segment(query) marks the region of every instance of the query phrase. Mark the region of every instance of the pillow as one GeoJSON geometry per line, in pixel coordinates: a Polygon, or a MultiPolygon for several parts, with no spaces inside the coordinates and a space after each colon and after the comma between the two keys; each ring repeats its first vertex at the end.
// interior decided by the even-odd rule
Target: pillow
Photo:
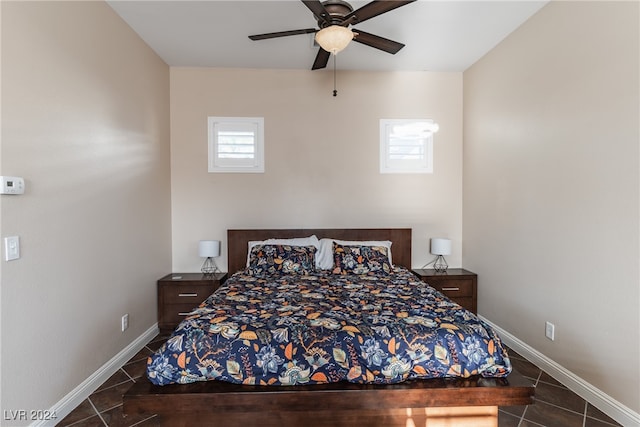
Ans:
{"type": "Polygon", "coordinates": [[[266,244],[253,246],[250,253],[250,262],[246,273],[253,276],[261,276],[275,274],[300,274],[307,275],[311,273],[315,270],[315,260],[316,246],[295,246],[266,244]]]}
{"type": "Polygon", "coordinates": [[[341,245],[333,242],[334,263],[334,267],[332,271],[335,274],[356,274],[360,275],[373,273],[380,274],[389,274],[392,269],[388,256],[388,249],[384,246],[341,245]]]}
{"type": "Polygon", "coordinates": [[[285,238],[287,239],[273,238],[269,239],[260,241],[249,241],[248,244],[247,259],[246,266],[249,267],[250,261],[250,255],[253,247],[259,245],[263,245],[267,244],[276,245],[301,246],[314,246],[318,251],[320,247],[320,242],[315,235],[310,235],[312,236],[301,238],[285,238]]]}
{"type": "Polygon", "coordinates": [[[331,270],[333,267],[333,244],[334,240],[329,238],[321,238],[320,241],[320,246],[318,251],[316,254],[316,268],[320,270],[331,270]]]}
{"type": "Polygon", "coordinates": [[[334,256],[333,243],[335,242],[340,245],[361,246],[381,246],[387,248],[388,260],[389,264],[393,267],[391,249],[392,242],[387,240],[383,241],[352,241],[340,240],[329,238],[324,238],[319,240],[319,249],[316,255],[316,268],[323,270],[331,270],[334,266],[334,256]]]}

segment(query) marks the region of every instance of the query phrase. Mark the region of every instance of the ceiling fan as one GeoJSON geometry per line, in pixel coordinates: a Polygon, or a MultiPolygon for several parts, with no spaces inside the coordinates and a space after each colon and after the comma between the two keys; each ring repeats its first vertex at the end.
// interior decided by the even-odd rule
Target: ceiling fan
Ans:
{"type": "Polygon", "coordinates": [[[406,45],[356,29],[350,30],[349,26],[362,22],[417,0],[375,0],[368,3],[356,10],[346,1],[338,0],[327,0],[323,2],[319,0],[301,0],[313,13],[319,28],[311,28],[254,35],[248,36],[252,40],[259,40],[303,34],[317,33],[315,37],[320,47],[311,70],[326,68],[331,53],[336,54],[347,46],[351,40],[392,54],[396,53],[406,45]]]}

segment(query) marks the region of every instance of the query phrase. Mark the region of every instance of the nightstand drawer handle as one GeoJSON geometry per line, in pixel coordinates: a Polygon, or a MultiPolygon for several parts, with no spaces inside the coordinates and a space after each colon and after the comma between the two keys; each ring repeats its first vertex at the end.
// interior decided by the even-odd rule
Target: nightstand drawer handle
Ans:
{"type": "Polygon", "coordinates": [[[196,293],[181,293],[177,295],[180,297],[196,297],[199,295],[196,293]]]}
{"type": "Polygon", "coordinates": [[[443,287],[442,290],[445,291],[458,291],[461,289],[458,287],[443,287]]]}
{"type": "Polygon", "coordinates": [[[182,316],[186,316],[190,314],[190,312],[179,312],[178,315],[182,316]]]}

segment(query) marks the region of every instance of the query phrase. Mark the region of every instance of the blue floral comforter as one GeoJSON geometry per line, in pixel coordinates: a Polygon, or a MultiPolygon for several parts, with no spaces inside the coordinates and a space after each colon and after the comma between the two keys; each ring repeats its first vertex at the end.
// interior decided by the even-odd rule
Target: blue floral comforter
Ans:
{"type": "Polygon", "coordinates": [[[511,364],[496,333],[472,313],[464,309],[418,279],[405,268],[395,267],[391,274],[367,275],[340,275],[324,272],[307,275],[277,275],[260,278],[241,272],[235,274],[182,322],[163,346],[148,359],[147,375],[151,382],[158,385],[214,380],[245,384],[276,385],[308,384],[347,381],[358,383],[394,383],[417,378],[466,377],[475,375],[501,377],[510,374],[511,364]]]}

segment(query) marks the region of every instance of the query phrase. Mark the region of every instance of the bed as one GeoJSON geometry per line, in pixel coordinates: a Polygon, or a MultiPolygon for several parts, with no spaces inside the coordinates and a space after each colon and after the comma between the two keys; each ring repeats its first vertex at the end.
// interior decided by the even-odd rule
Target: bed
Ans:
{"type": "MultiPolygon", "coordinates": [[[[149,362],[149,380],[138,381],[123,397],[123,414],[157,415],[162,425],[319,425],[399,425],[497,425],[497,406],[533,404],[534,387],[512,369],[497,336],[484,333],[484,342],[490,346],[477,351],[493,355],[489,361],[479,360],[468,368],[456,359],[478,359],[466,347],[456,348],[452,340],[457,336],[468,343],[465,327],[476,317],[418,281],[409,271],[411,263],[411,228],[380,229],[228,230],[228,263],[230,272],[239,272],[206,301],[214,306],[203,304],[181,323],[162,350],[177,350],[154,355],[149,362]],[[260,262],[268,251],[283,250],[282,245],[258,245],[248,254],[248,243],[272,238],[283,239],[305,236],[330,237],[344,241],[332,242],[331,253],[338,268],[316,276],[306,274],[304,260],[309,253],[297,246],[293,265],[287,257],[284,264],[265,264],[270,268],[289,264],[289,269],[274,279],[260,262]],[[241,346],[241,355],[197,364],[196,370],[192,359],[200,359],[202,352],[185,353],[181,345],[197,350],[191,335],[199,323],[205,325],[213,332],[219,349],[224,336],[241,346]],[[419,345],[403,348],[400,342],[415,343],[413,332],[426,330],[422,327],[435,326],[443,335],[430,350],[419,345]],[[295,322],[295,310],[317,328],[333,333],[332,338],[321,338],[313,333],[303,335],[295,325],[287,333],[280,323],[295,322]],[[280,311],[268,326],[261,308],[271,295],[298,295],[277,304],[280,311]],[[364,248],[353,241],[391,241],[392,260],[385,262],[381,245],[364,248]],[[425,305],[433,303],[440,314],[429,317],[410,308],[425,305]],[[262,314],[262,321],[255,330],[243,322],[248,313],[262,314]],[[365,318],[377,320],[365,324],[346,315],[350,311],[376,314],[365,318]],[[402,328],[386,330],[386,315],[402,320],[402,328]],[[296,351],[286,333],[300,336],[298,342],[306,351],[296,351]],[[220,311],[230,298],[234,300],[230,311],[220,311]],[[321,314],[323,306],[310,303],[313,298],[326,305],[326,313],[321,314]],[[269,344],[264,335],[273,335],[280,340],[269,344]],[[449,322],[453,317],[465,319],[460,325],[449,322]],[[354,279],[353,271],[364,278],[362,283],[354,279]],[[380,336],[380,343],[370,341],[371,336],[380,336]],[[340,289],[337,295],[332,283],[336,280],[340,289]],[[424,374],[436,377],[431,379],[418,379],[424,374]],[[376,294],[376,299],[368,300],[369,294],[376,294]],[[202,381],[212,377],[225,380],[202,381]],[[324,349],[318,342],[328,344],[324,349]]],[[[211,344],[203,344],[207,353],[211,353],[211,344]]],[[[268,260],[280,259],[269,252],[268,260]]]]}

